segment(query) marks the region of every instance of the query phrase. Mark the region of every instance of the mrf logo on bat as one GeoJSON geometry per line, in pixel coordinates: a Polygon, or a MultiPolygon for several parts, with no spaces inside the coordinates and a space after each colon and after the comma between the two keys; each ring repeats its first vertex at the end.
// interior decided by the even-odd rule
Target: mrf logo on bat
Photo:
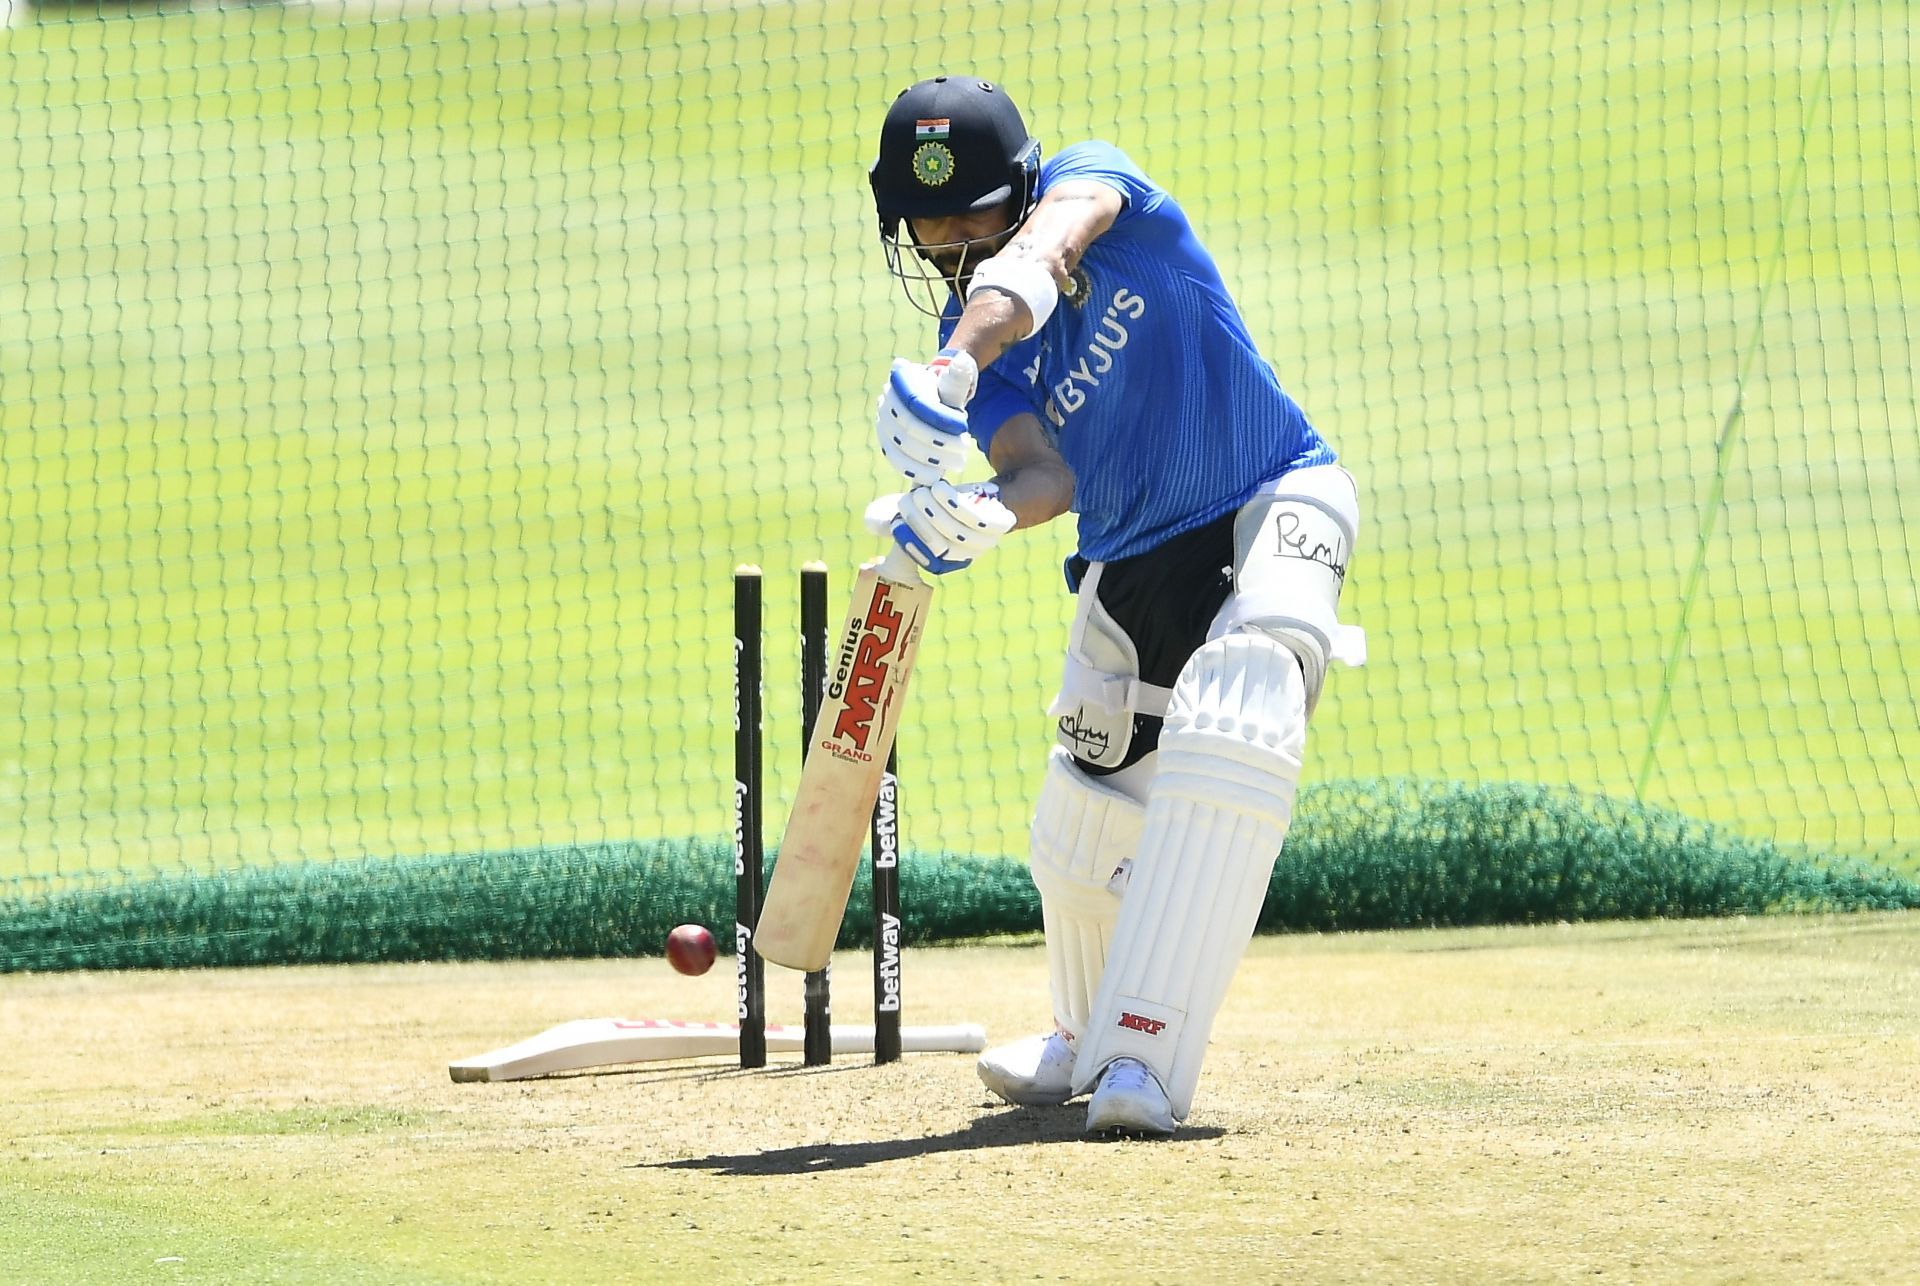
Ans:
{"type": "Polygon", "coordinates": [[[918,612],[908,616],[894,603],[895,586],[885,580],[876,580],[865,614],[850,619],[828,694],[836,702],[843,701],[830,734],[821,740],[819,748],[843,760],[870,762],[873,757],[868,747],[876,716],[884,716],[898,689],[888,681],[906,643],[918,626],[918,612]]]}
{"type": "Polygon", "coordinates": [[[828,963],[882,786],[883,765],[891,748],[934,590],[920,578],[911,558],[896,545],[883,561],[862,566],[840,628],[836,662],[828,680],[780,852],[755,931],[754,948],[766,961],[793,969],[816,970],[828,963]]]}

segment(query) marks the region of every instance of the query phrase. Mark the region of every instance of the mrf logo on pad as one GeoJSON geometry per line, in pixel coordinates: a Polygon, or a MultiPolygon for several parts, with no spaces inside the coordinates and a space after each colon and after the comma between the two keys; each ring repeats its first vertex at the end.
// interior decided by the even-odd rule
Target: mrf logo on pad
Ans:
{"type": "Polygon", "coordinates": [[[894,586],[884,580],[877,580],[865,615],[851,618],[828,694],[835,702],[845,702],[839,710],[830,735],[820,741],[820,748],[838,757],[863,762],[871,760],[869,742],[876,717],[894,697],[888,681],[910,624],[893,601],[894,586]]]}

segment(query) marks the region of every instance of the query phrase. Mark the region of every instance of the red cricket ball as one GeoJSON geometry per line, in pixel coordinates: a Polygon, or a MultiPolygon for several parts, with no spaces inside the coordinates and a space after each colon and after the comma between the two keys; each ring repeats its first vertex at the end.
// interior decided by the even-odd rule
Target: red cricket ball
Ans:
{"type": "Polygon", "coordinates": [[[717,954],[717,945],[713,934],[703,926],[692,924],[682,924],[671,931],[667,938],[666,955],[673,968],[685,975],[696,976],[704,974],[714,964],[717,954]]]}

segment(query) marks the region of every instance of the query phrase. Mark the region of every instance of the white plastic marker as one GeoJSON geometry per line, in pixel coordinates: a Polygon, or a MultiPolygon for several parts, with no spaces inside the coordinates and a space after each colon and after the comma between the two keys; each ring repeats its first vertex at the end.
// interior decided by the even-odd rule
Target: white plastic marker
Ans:
{"type": "MultiPolygon", "coordinates": [[[[602,1018],[568,1021],[518,1043],[451,1063],[448,1070],[454,1082],[515,1080],[595,1067],[738,1054],[739,1025],[650,1019],[637,1020],[602,1018]]],[[[905,1052],[977,1053],[985,1048],[985,1032],[976,1024],[902,1028],[901,1045],[905,1052]]],[[[871,1053],[874,1047],[873,1026],[835,1026],[830,1029],[833,1055],[871,1053]]],[[[775,1025],[766,1027],[766,1047],[769,1052],[801,1052],[805,1046],[803,1027],[775,1025]]]]}

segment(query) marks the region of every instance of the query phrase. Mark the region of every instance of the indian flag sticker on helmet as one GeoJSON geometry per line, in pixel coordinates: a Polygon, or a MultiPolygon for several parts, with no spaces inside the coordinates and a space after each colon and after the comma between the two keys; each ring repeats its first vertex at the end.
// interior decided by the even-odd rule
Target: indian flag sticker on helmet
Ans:
{"type": "Polygon", "coordinates": [[[934,118],[932,119],[916,119],[915,128],[915,140],[936,140],[949,138],[950,118],[934,118]]]}
{"type": "Polygon", "coordinates": [[[939,142],[924,142],[913,153],[913,168],[915,176],[923,185],[930,187],[940,187],[952,177],[955,165],[954,156],[947,146],[939,142]]]}

